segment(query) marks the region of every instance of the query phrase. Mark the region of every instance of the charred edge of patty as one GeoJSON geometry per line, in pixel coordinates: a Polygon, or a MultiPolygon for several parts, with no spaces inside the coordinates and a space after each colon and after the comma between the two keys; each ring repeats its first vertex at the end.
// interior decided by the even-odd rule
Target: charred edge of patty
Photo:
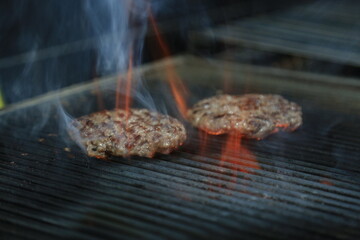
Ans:
{"type": "Polygon", "coordinates": [[[301,107],[295,103],[289,101],[278,95],[245,94],[241,96],[221,95],[202,100],[195,104],[192,109],[188,110],[188,120],[196,127],[210,134],[215,135],[226,134],[235,131],[236,133],[248,138],[252,138],[261,139],[279,130],[292,131],[296,130],[302,123],[302,114],[301,107]],[[231,108],[238,107],[235,113],[224,110],[226,107],[231,108]],[[268,111],[275,106],[276,111],[268,111]],[[264,101],[269,99],[270,102],[264,101]],[[211,110],[216,107],[214,111],[211,110]]]}
{"type": "Polygon", "coordinates": [[[75,128],[70,129],[70,136],[81,145],[84,147],[89,156],[100,158],[106,158],[112,155],[117,156],[128,156],[135,155],[147,157],[153,157],[157,152],[167,154],[181,146],[186,139],[186,131],[184,125],[176,119],[168,116],[142,109],[133,109],[128,116],[128,126],[121,121],[116,120],[124,120],[123,110],[105,111],[95,113],[75,119],[72,124],[75,128]],[[96,122],[97,118],[105,121],[100,122],[96,122]],[[150,139],[150,137],[155,137],[158,139],[150,139]],[[122,126],[114,126],[118,124],[122,126]],[[120,141],[118,145],[115,144],[120,141]]]}

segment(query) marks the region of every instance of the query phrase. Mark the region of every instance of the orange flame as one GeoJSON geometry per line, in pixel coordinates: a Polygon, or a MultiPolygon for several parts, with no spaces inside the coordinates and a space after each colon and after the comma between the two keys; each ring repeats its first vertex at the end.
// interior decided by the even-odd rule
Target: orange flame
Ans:
{"type": "Polygon", "coordinates": [[[128,69],[126,77],[126,81],[123,81],[122,77],[120,75],[117,81],[116,92],[116,99],[115,106],[118,110],[119,109],[123,108],[127,114],[127,116],[130,111],[131,103],[131,98],[132,80],[133,72],[132,74],[133,68],[133,54],[131,49],[129,53],[129,58],[128,69]],[[125,88],[125,95],[122,95],[120,92],[122,88],[125,88]]]}
{"type": "MultiPolygon", "coordinates": [[[[170,86],[172,94],[175,100],[178,109],[182,117],[186,118],[188,109],[187,104],[185,99],[188,95],[188,91],[186,87],[183,83],[181,79],[176,72],[174,64],[171,62],[171,58],[170,61],[166,66],[166,78],[170,86]]],[[[164,57],[170,57],[170,51],[161,35],[160,31],[150,9],[149,10],[149,19],[159,45],[161,50],[164,57]]]]}
{"type": "Polygon", "coordinates": [[[208,135],[209,134],[204,131],[198,131],[200,143],[199,150],[200,155],[205,155],[207,151],[208,135]]]}
{"type": "Polygon", "coordinates": [[[234,169],[232,170],[240,171],[246,173],[253,174],[255,169],[260,169],[260,168],[255,156],[244,146],[241,144],[242,136],[239,134],[230,134],[227,139],[226,142],[223,147],[221,155],[221,161],[224,162],[228,162],[233,164],[234,165],[234,169]],[[239,161],[238,159],[245,160],[243,161],[239,161]]]}
{"type": "Polygon", "coordinates": [[[123,86],[122,87],[123,83],[122,78],[120,75],[117,80],[116,91],[115,107],[116,109],[120,109],[121,107],[121,103],[123,102],[122,97],[121,93],[120,95],[120,90],[121,90],[123,86]]]}
{"type": "Polygon", "coordinates": [[[115,105],[116,109],[124,109],[125,111],[125,138],[127,138],[128,128],[128,121],[130,114],[130,110],[132,97],[131,94],[133,75],[132,70],[133,72],[133,55],[132,48],[130,48],[129,57],[128,70],[127,72],[125,82],[121,76],[120,75],[117,81],[115,105]],[[124,88],[125,90],[125,95],[121,95],[121,89],[124,88]]]}
{"type": "MultiPolygon", "coordinates": [[[[125,104],[125,111],[127,115],[129,114],[131,103],[131,96],[132,80],[133,72],[132,74],[133,66],[133,54],[132,50],[130,50],[129,57],[129,62],[127,75],[126,84],[125,104]]],[[[131,47],[130,49],[132,49],[131,47]]]]}
{"type": "Polygon", "coordinates": [[[102,91],[100,86],[98,78],[94,78],[95,92],[97,101],[97,105],[99,109],[99,110],[103,110],[105,107],[103,97],[102,91]]]}
{"type": "Polygon", "coordinates": [[[97,101],[97,105],[99,110],[103,110],[105,108],[103,96],[100,83],[99,82],[97,71],[96,67],[94,65],[92,71],[94,85],[95,87],[94,93],[95,93],[97,101]]]}

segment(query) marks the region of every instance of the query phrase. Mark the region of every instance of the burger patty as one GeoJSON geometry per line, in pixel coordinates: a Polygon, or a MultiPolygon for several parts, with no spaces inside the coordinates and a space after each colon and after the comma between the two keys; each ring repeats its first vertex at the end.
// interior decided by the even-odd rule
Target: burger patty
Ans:
{"type": "Polygon", "coordinates": [[[276,131],[280,128],[291,131],[297,129],[302,123],[302,114],[301,107],[295,103],[289,101],[278,95],[252,94],[247,94],[238,96],[228,95],[220,95],[205,99],[198,102],[188,112],[188,119],[193,125],[210,134],[216,135],[230,133],[236,133],[248,138],[252,138],[261,139],[276,131]]]}
{"type": "Polygon", "coordinates": [[[147,157],[152,157],[156,152],[166,154],[182,145],[186,138],[186,130],[182,123],[175,119],[155,112],[151,112],[145,109],[131,109],[128,114],[123,110],[119,110],[97,112],[77,119],[72,122],[69,132],[71,137],[85,148],[88,155],[92,157],[104,158],[111,155],[118,156],[126,156],[135,155],[147,157]]]}

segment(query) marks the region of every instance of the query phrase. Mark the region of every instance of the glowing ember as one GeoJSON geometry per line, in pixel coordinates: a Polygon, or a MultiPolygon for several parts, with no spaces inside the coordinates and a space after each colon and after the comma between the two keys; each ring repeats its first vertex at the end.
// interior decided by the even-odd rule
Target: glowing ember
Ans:
{"type": "Polygon", "coordinates": [[[323,179],[319,181],[321,182],[319,183],[326,185],[331,186],[335,185],[328,179],[323,179]]]}
{"type": "MultiPolygon", "coordinates": [[[[169,59],[169,64],[166,65],[166,78],[170,86],[172,94],[175,100],[177,107],[183,118],[186,118],[187,111],[188,109],[187,104],[185,99],[186,99],[188,95],[188,91],[186,87],[183,83],[181,79],[176,72],[174,64],[171,61],[171,59],[169,59]]],[[[160,31],[153,16],[151,11],[149,9],[149,19],[157,39],[159,45],[161,50],[164,57],[168,57],[170,56],[170,52],[164,40],[161,35],[160,31]]]]}

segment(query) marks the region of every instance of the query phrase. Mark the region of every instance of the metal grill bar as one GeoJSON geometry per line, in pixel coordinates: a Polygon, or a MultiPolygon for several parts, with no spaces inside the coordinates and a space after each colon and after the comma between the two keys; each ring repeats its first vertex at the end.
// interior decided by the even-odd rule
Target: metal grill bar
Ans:
{"type": "Polygon", "coordinates": [[[253,18],[246,20],[236,21],[229,24],[213,28],[200,32],[194,32],[192,36],[193,40],[196,44],[210,39],[214,39],[227,44],[246,47],[278,53],[283,53],[313,58],[352,65],[356,66],[360,66],[360,46],[358,42],[359,38],[360,20],[359,12],[360,6],[358,2],[343,1],[340,7],[336,2],[322,1],[317,1],[304,6],[297,7],[291,10],[262,17],[253,18]],[[352,8],[344,7],[351,4],[352,8]]]}
{"type": "MultiPolygon", "coordinates": [[[[279,157],[290,157],[294,163],[300,164],[300,166],[309,166],[312,173],[312,169],[326,170],[327,173],[335,173],[340,175],[343,173],[341,177],[343,179],[347,177],[349,172],[342,172],[341,169],[328,169],[329,159],[315,158],[314,157],[318,156],[322,157],[328,155],[328,152],[324,150],[321,150],[321,148],[330,144],[336,146],[337,143],[334,143],[330,141],[326,141],[323,139],[309,138],[313,140],[310,146],[308,141],[306,145],[300,142],[296,142],[296,145],[291,146],[287,146],[287,152],[279,157]],[[304,161],[297,161],[301,159],[295,155],[300,152],[301,152],[303,156],[309,157],[304,161]]],[[[257,149],[261,148],[261,151],[258,151],[259,154],[265,158],[266,158],[266,155],[274,153],[276,149],[283,148],[285,147],[275,141],[269,141],[265,143],[255,144],[255,146],[257,149]]],[[[359,166],[356,156],[348,156],[349,159],[353,160],[353,162],[348,163],[348,166],[355,167],[351,170],[358,172],[359,166]]],[[[208,145],[214,148],[218,147],[223,143],[220,141],[213,143],[209,142],[208,145]]],[[[345,150],[351,150],[355,152],[359,150],[359,147],[354,144],[352,148],[348,148],[345,150]]],[[[332,153],[332,157],[342,157],[339,153],[332,153]]],[[[191,140],[196,144],[200,144],[202,140],[198,139],[196,140],[191,140]]],[[[252,145],[251,143],[247,145],[250,147],[254,147],[254,142],[252,145]]],[[[282,159],[280,159],[276,162],[282,162],[282,159]]],[[[357,183],[351,182],[353,184],[357,183]]],[[[304,159],[305,157],[301,158],[304,159]]]]}
{"type": "Polygon", "coordinates": [[[138,197],[139,197],[139,196],[138,195],[138,197]]]}
{"type": "MultiPolygon", "coordinates": [[[[327,176],[323,174],[330,173],[332,172],[322,170],[320,171],[316,171],[316,166],[318,165],[311,165],[307,168],[303,168],[302,166],[293,168],[291,168],[297,171],[304,171],[308,173],[312,173],[318,175],[320,175],[325,177],[327,176]]],[[[359,183],[355,181],[350,181],[350,179],[344,179],[345,176],[341,175],[339,176],[332,174],[331,178],[335,180],[338,179],[342,181],[348,182],[353,185],[359,185],[359,183]]],[[[342,185],[340,186],[344,189],[346,189],[346,185],[342,185]]],[[[301,165],[308,164],[305,162],[301,162],[301,161],[299,162],[303,164],[301,165]]],[[[280,158],[278,162],[282,162],[280,158]]],[[[286,162],[283,164],[281,165],[285,166],[286,162]]],[[[358,188],[355,188],[355,190],[358,190],[358,188]]],[[[58,150],[61,151],[61,149],[58,150]]],[[[265,153],[266,155],[266,152],[265,153]]],[[[270,166],[271,168],[271,165],[270,166]]]]}
{"type": "MultiPolygon", "coordinates": [[[[133,180],[137,180],[137,184],[142,184],[141,180],[145,175],[148,180],[152,178],[152,182],[160,181],[165,183],[171,181],[177,183],[177,188],[192,196],[196,195],[201,191],[200,201],[207,201],[208,198],[216,198],[221,197],[224,202],[223,209],[229,211],[227,204],[234,203],[238,206],[246,206],[250,209],[260,210],[263,211],[262,216],[270,217],[270,219],[265,218],[264,221],[277,222],[276,219],[271,218],[272,214],[262,209],[258,209],[257,204],[248,205],[244,203],[248,195],[252,195],[254,200],[258,199],[265,196],[266,198],[282,202],[278,212],[276,211],[277,216],[282,216],[284,210],[291,211],[293,217],[301,219],[303,212],[301,200],[292,199],[299,196],[299,190],[291,192],[291,188],[297,185],[290,186],[284,190],[279,191],[269,188],[271,185],[275,187],[277,183],[267,184],[266,176],[270,176],[272,172],[276,172],[273,167],[269,166],[264,168],[265,164],[261,165],[263,171],[254,170],[254,173],[260,175],[260,177],[256,175],[249,175],[236,171],[226,171],[233,168],[233,164],[223,164],[220,168],[218,159],[211,159],[181,152],[181,163],[172,161],[167,155],[159,158],[166,160],[153,163],[145,163],[141,162],[141,166],[135,165],[136,171],[133,168],[133,162],[129,161],[125,162],[119,162],[122,166],[122,171],[129,171],[129,173],[121,172],[122,179],[127,177],[133,180]],[[243,186],[239,189],[230,190],[225,188],[231,185],[232,178],[236,173],[236,178],[241,179],[243,186]],[[239,200],[234,201],[231,197],[222,197],[230,192],[239,200]],[[210,180],[211,184],[201,179],[199,180],[199,175],[210,180]],[[212,194],[207,193],[210,187],[212,194]],[[210,163],[210,168],[206,166],[210,163]],[[139,167],[141,172],[137,172],[139,167]],[[246,176],[249,180],[245,181],[246,176]],[[195,187],[196,193],[194,191],[195,187]]],[[[315,203],[311,204],[307,201],[305,207],[315,209],[316,213],[311,211],[307,212],[311,216],[325,220],[332,216],[337,218],[343,224],[353,221],[353,224],[357,224],[359,208],[356,204],[356,198],[359,197],[357,193],[343,191],[343,189],[339,192],[334,191],[342,196],[346,195],[342,201],[339,201],[340,197],[338,196],[331,198],[327,197],[328,188],[319,183],[314,183],[305,179],[303,174],[297,173],[301,183],[311,182],[309,192],[317,188],[324,190],[325,197],[321,197],[321,190],[313,192],[313,196],[305,196],[306,200],[315,203]],[[316,202],[320,202],[326,205],[319,208],[316,202]],[[344,203],[346,199],[348,203],[344,203]]],[[[41,152],[45,155],[40,155],[36,154],[38,159],[46,159],[50,151],[45,148],[41,152]]],[[[69,179],[71,175],[77,176],[79,174],[73,167],[69,169],[65,168],[66,172],[69,173],[69,179]]],[[[33,182],[39,186],[46,178],[33,182]]],[[[76,162],[71,162],[71,164],[80,167],[83,165],[76,162]]],[[[200,236],[201,232],[189,232],[196,236],[200,236]]],[[[287,228],[296,228],[295,224],[290,225],[286,224],[287,228]]],[[[317,233],[326,235],[326,231],[321,232],[311,229],[317,233]]],[[[142,210],[144,209],[136,205],[133,209],[142,210]]],[[[198,225],[204,227],[203,218],[198,225]]],[[[299,182],[296,177],[288,177],[294,179],[295,183],[299,182]]],[[[76,156],[82,156],[81,152],[75,152],[76,156]]],[[[264,222],[259,222],[257,226],[264,226],[264,222]]],[[[247,213],[241,212],[242,220],[247,213]]],[[[247,160],[238,159],[239,164],[247,160]]],[[[121,208],[120,212],[126,212],[126,208],[121,208]]],[[[27,165],[24,157],[20,159],[25,162],[24,167],[27,165]]],[[[281,176],[288,171],[281,170],[281,176]]],[[[294,233],[299,233],[300,229],[293,230],[294,233]]],[[[165,184],[161,183],[163,188],[169,187],[165,184]]],[[[215,201],[214,205],[218,208],[219,204],[215,201]]],[[[26,174],[26,167],[21,174],[26,174]]],[[[67,185],[66,190],[73,188],[67,185]]],[[[60,150],[63,146],[55,146],[60,150]]],[[[184,151],[192,151],[185,147],[184,151]]],[[[139,219],[139,215],[131,215],[139,219]]],[[[115,175],[111,180],[118,179],[115,175]]],[[[76,194],[76,188],[71,193],[76,194]]],[[[278,222],[280,226],[285,222],[278,222]]],[[[34,175],[30,178],[35,181],[34,175]]],[[[77,183],[75,187],[81,187],[77,183]]],[[[126,202],[120,202],[126,206],[126,202]]],[[[42,144],[43,148],[48,145],[42,144]]],[[[19,152],[13,151],[14,155],[19,152]]],[[[292,171],[287,174],[293,175],[292,171]]],[[[35,141],[34,145],[39,145],[35,141]]],[[[31,148],[31,146],[26,146],[26,148],[31,148]]],[[[277,182],[281,182],[282,177],[277,182]]],[[[109,170],[108,174],[113,172],[109,170]]],[[[42,168],[37,171],[41,172],[42,168]]],[[[30,157],[29,163],[32,161],[30,157]]],[[[17,170],[19,171],[19,165],[17,170]]],[[[111,208],[115,207],[111,205],[111,208]]]]}
{"type": "MultiPolygon", "coordinates": [[[[310,157],[315,155],[313,154],[318,154],[321,156],[327,152],[320,150],[322,145],[329,144],[335,145],[340,144],[347,146],[351,146],[346,150],[358,151],[358,146],[356,143],[350,144],[349,143],[354,142],[358,139],[353,135],[348,141],[332,140],[334,139],[323,138],[316,136],[309,135],[305,133],[309,138],[313,140],[311,144],[312,149],[309,149],[309,146],[300,142],[288,149],[288,153],[284,157],[288,156],[292,156],[297,155],[294,153],[303,152],[301,153],[309,156],[306,162],[302,161],[296,161],[297,157],[292,157],[292,161],[296,164],[302,166],[308,166],[311,173],[313,169],[324,170],[328,173],[340,174],[343,181],[349,173],[345,172],[342,172],[338,169],[328,169],[327,162],[328,164],[328,160],[317,159],[315,162],[317,164],[310,164],[315,161],[310,157]],[[318,165],[322,162],[324,166],[318,165]]],[[[260,147],[262,147],[261,151],[257,151],[258,154],[266,155],[270,153],[272,149],[276,149],[281,146],[278,142],[274,141],[275,142],[266,142],[265,148],[260,143],[260,147]]],[[[47,141],[42,144],[52,147],[56,145],[56,141],[53,141],[47,134],[43,134],[38,137],[41,138],[47,138],[47,141]]],[[[206,144],[213,148],[219,148],[223,142],[219,141],[211,141],[206,144]]],[[[356,167],[352,170],[356,171],[360,165],[357,162],[356,156],[348,156],[353,160],[353,164],[349,163],[351,166],[356,167]]],[[[6,139],[10,140],[13,139],[24,140],[24,137],[15,137],[15,138],[10,135],[3,134],[2,136],[6,139]]],[[[197,145],[201,144],[201,140],[196,138],[192,138],[191,142],[197,145]]],[[[60,147],[55,147],[61,152],[66,146],[64,145],[60,147]]],[[[356,182],[350,180],[349,178],[351,184],[359,184],[356,182]]],[[[334,152],[334,156],[341,156],[334,152]]],[[[282,161],[280,158],[277,162],[282,161]]],[[[336,177],[336,174],[331,176],[336,177]]],[[[26,141],[24,144],[27,145],[26,141]]]]}
{"type": "MultiPolygon", "coordinates": [[[[58,119],[54,115],[41,130],[31,135],[26,123],[42,120],[33,109],[51,100],[51,96],[21,105],[2,113],[2,121],[9,120],[9,124],[0,129],[0,215],[0,238],[9,237],[45,239],[54,238],[101,239],[119,237],[134,239],[200,239],[211,238],[224,239],[238,237],[256,239],[336,239],[340,238],[357,239],[360,235],[360,163],[357,158],[360,132],[356,130],[359,116],[339,108],[339,103],[329,112],[313,104],[304,104],[304,125],[297,132],[276,134],[262,141],[242,140],[242,146],[247,149],[246,153],[234,153],[222,161],[221,152],[227,137],[215,136],[209,137],[204,151],[200,151],[203,142],[197,131],[190,131],[187,143],[180,149],[169,155],[158,155],[153,159],[135,157],[128,159],[114,157],[106,161],[89,158],[76,146],[70,145],[66,138],[57,134],[58,119]],[[337,119],[327,123],[324,119],[337,119]],[[346,165],[336,165],[343,160],[346,165]],[[21,121],[19,115],[25,116],[21,121]]],[[[90,84],[83,88],[72,89],[61,96],[70,103],[76,101],[76,94],[81,95],[80,109],[83,103],[89,104],[89,111],[96,111],[95,102],[86,100],[93,97],[84,93],[93,89],[90,84]]],[[[342,93],[355,103],[357,86],[352,79],[342,93]]],[[[252,80],[267,79],[273,80],[279,76],[289,78],[282,73],[268,78],[268,72],[255,70],[252,80]]],[[[198,65],[201,76],[206,66],[202,61],[198,65]]],[[[320,85],[326,80],[317,81],[313,75],[314,82],[320,85]]],[[[300,81],[305,76],[292,76],[300,81]]],[[[336,88],[341,84],[327,85],[336,88]]],[[[285,86],[280,92],[287,93],[285,86]]],[[[357,104],[350,109],[358,109],[357,104]]],[[[206,77],[215,75],[210,72],[206,77]]],[[[111,81],[107,78],[108,87],[111,81]]]]}
{"type": "MultiPolygon", "coordinates": [[[[330,170],[326,171],[326,169],[317,170],[319,166],[314,164],[309,165],[307,162],[297,161],[297,165],[293,165],[289,166],[288,162],[284,161],[281,159],[277,159],[276,167],[265,163],[271,161],[271,158],[266,157],[266,151],[265,153],[257,151],[257,155],[262,161],[262,167],[268,171],[277,173],[280,172],[283,174],[286,173],[293,176],[298,176],[298,172],[304,173],[299,176],[299,178],[304,179],[309,179],[315,181],[315,179],[319,181],[323,178],[329,177],[334,185],[342,189],[342,190],[347,189],[351,191],[358,191],[360,188],[359,183],[347,176],[346,176],[344,172],[341,176],[338,172],[333,172],[330,170]],[[293,172],[297,174],[293,175],[293,172]]],[[[220,155],[214,153],[214,165],[219,169],[219,163],[220,155]]],[[[185,147],[184,152],[191,152],[187,157],[196,159],[193,149],[186,149],[185,147]]],[[[248,161],[246,160],[239,161],[240,166],[242,164],[246,166],[248,161]]],[[[45,151],[43,153],[44,158],[53,152],[45,151]]],[[[351,194],[351,192],[347,193],[343,191],[340,193],[346,195],[351,194]]],[[[62,151],[64,148],[58,148],[57,151],[62,151]]],[[[227,164],[231,170],[232,162],[231,164],[227,164]]],[[[35,146],[29,145],[28,148],[32,148],[35,146]]],[[[14,157],[18,154],[17,152],[14,152],[14,157]]],[[[225,162],[222,167],[226,166],[225,162]]],[[[356,197],[360,197],[360,195],[356,195],[356,197]]],[[[41,155],[35,154],[39,157],[41,155]]],[[[209,146],[213,148],[213,145],[209,146]]],[[[320,186],[324,186],[321,183],[320,186]]],[[[216,145],[219,146],[219,144],[216,145]]]]}
{"type": "MultiPolygon", "coordinates": [[[[282,158],[277,159],[277,163],[276,167],[280,169],[297,171],[305,173],[310,173],[311,175],[315,175],[323,177],[327,177],[327,175],[331,174],[331,179],[340,181],[345,184],[340,185],[341,188],[346,189],[348,185],[352,187],[350,188],[358,192],[360,183],[350,178],[346,173],[348,172],[340,172],[335,169],[329,169],[325,164],[325,167],[318,164],[319,162],[316,162],[317,164],[311,164],[311,159],[309,159],[309,162],[300,161],[293,157],[291,162],[296,165],[289,165],[287,161],[282,158]],[[347,185],[344,183],[348,183],[347,185]]],[[[269,152],[262,148],[261,150],[257,150],[256,153],[263,161],[262,164],[271,168],[274,166],[265,163],[272,159],[265,156],[269,154],[269,152]]],[[[298,152],[306,151],[306,147],[297,149],[298,145],[294,147],[289,149],[292,150],[286,155],[293,156],[298,152]]],[[[208,147],[213,148],[219,148],[223,142],[216,141],[216,143],[208,142],[208,147]]],[[[42,144],[49,147],[52,147],[51,138],[42,144]]],[[[43,155],[45,157],[53,152],[44,150],[43,155]]],[[[66,145],[59,147],[54,147],[59,151],[63,151],[66,145]]],[[[191,142],[196,144],[200,144],[199,140],[192,139],[191,142]]],[[[183,150],[194,154],[194,149],[186,149],[183,150]]],[[[31,145],[26,145],[29,143],[23,143],[29,148],[35,148],[31,145]]],[[[318,156],[322,156],[323,152],[317,152],[318,156]]],[[[217,159],[220,159],[220,155],[214,154],[217,159]]],[[[308,154],[314,157],[314,151],[308,154]]],[[[307,179],[307,177],[301,176],[302,178],[307,179]]],[[[246,163],[246,159],[242,161],[246,163]]],[[[334,184],[338,184],[335,181],[334,184]]],[[[316,145],[316,142],[313,143],[316,145]]],[[[41,153],[42,151],[37,152],[41,153]]],[[[13,153],[17,153],[16,151],[13,153]]],[[[11,138],[7,139],[10,140],[11,138]]]]}

